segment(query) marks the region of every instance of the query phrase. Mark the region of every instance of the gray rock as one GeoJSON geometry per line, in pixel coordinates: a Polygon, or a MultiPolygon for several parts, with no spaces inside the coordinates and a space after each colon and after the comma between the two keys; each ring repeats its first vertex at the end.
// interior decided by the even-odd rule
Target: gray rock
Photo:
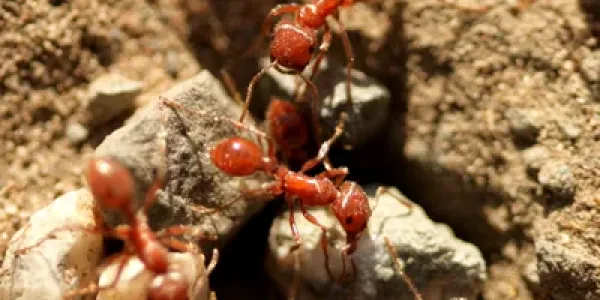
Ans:
{"type": "MultiPolygon", "coordinates": [[[[163,95],[186,109],[173,109],[161,106],[159,101],[152,102],[140,110],[122,127],[106,138],[96,151],[96,155],[112,157],[129,167],[136,179],[137,187],[136,207],[140,207],[143,200],[143,195],[154,177],[154,171],[158,168],[166,168],[168,177],[164,190],[160,192],[155,203],[149,211],[150,224],[154,227],[163,227],[175,224],[194,224],[225,239],[231,237],[238,228],[271,197],[264,195],[246,196],[242,189],[252,189],[258,187],[267,177],[260,174],[241,178],[227,176],[214,166],[208,156],[208,148],[219,140],[237,135],[250,136],[247,131],[235,129],[231,123],[217,118],[222,116],[237,118],[241,112],[240,107],[234,106],[221,85],[208,71],[203,71],[196,76],[177,85],[163,95]],[[241,196],[242,200],[220,212],[208,215],[199,213],[194,208],[203,207],[216,208],[241,196]],[[192,112],[206,112],[201,115],[192,112]]],[[[123,222],[119,213],[105,210],[104,217],[108,224],[113,225],[123,222]]],[[[246,118],[247,124],[252,125],[252,120],[246,118]]]]}
{"type": "MultiPolygon", "coordinates": [[[[339,120],[340,113],[344,111],[349,112],[349,118],[340,142],[347,147],[358,147],[366,143],[380,131],[388,117],[389,111],[390,93],[382,84],[358,70],[352,70],[351,92],[353,104],[351,112],[348,107],[346,88],[347,72],[346,67],[324,59],[321,65],[321,69],[315,77],[314,82],[318,90],[321,107],[319,111],[321,124],[324,138],[331,136],[339,120]]],[[[280,95],[291,100],[297,87],[301,82],[297,76],[289,76],[272,68],[267,71],[267,75],[281,90],[280,95]]],[[[312,101],[313,94],[311,90],[307,89],[304,95],[304,100],[312,101]]],[[[268,60],[263,59],[262,66],[268,65],[268,60]]],[[[270,90],[269,95],[278,93],[270,90]]],[[[306,69],[310,70],[312,65],[306,69]]]]}
{"type": "Polygon", "coordinates": [[[516,135],[516,137],[524,141],[532,143],[535,142],[542,124],[542,113],[534,109],[513,108],[509,108],[505,114],[506,119],[508,120],[511,131],[516,135]]]}
{"type": "Polygon", "coordinates": [[[522,153],[522,158],[524,162],[528,169],[529,173],[533,174],[537,174],[537,173],[545,162],[550,158],[550,151],[544,146],[537,145],[526,149],[522,153]]]}
{"type": "Polygon", "coordinates": [[[127,110],[134,108],[134,99],[141,91],[143,86],[141,82],[131,80],[119,74],[110,73],[103,76],[99,77],[90,84],[88,94],[85,98],[83,105],[90,114],[89,123],[93,125],[101,124],[117,116],[127,110]]]}
{"type": "MultiPolygon", "coordinates": [[[[387,192],[397,195],[383,194],[378,200],[371,198],[371,205],[374,209],[369,223],[368,232],[359,240],[358,250],[353,254],[357,268],[357,280],[346,283],[329,283],[323,263],[324,256],[319,243],[320,230],[305,220],[300,213],[294,213],[303,241],[302,247],[292,253],[290,249],[295,243],[292,237],[286,213],[279,216],[275,221],[272,228],[269,242],[270,252],[267,265],[271,276],[276,280],[282,289],[289,292],[294,274],[298,277],[297,299],[413,299],[414,297],[393,267],[392,260],[383,243],[383,235],[390,238],[398,256],[404,263],[404,269],[422,294],[424,299],[476,299],[486,277],[485,261],[477,248],[456,238],[448,226],[435,223],[428,218],[422,209],[416,205],[410,210],[400,203],[398,197],[404,197],[394,189],[387,192]],[[293,272],[297,256],[298,270],[293,272]]],[[[328,230],[330,267],[335,275],[341,273],[341,249],[346,241],[340,226],[332,215],[325,209],[311,209],[310,211],[328,230]]]]}
{"type": "Polygon", "coordinates": [[[541,288],[548,296],[548,299],[565,300],[585,300],[600,299],[600,279],[597,272],[600,267],[600,260],[595,250],[587,244],[574,236],[573,232],[560,231],[555,219],[549,219],[539,223],[540,234],[535,241],[535,247],[537,254],[537,267],[541,288]]]}
{"type": "Polygon", "coordinates": [[[85,286],[92,278],[93,270],[98,263],[102,254],[102,241],[100,235],[89,234],[79,230],[60,230],[37,246],[22,254],[16,254],[17,250],[34,245],[40,241],[52,231],[59,228],[71,228],[79,226],[83,226],[92,228],[96,226],[93,215],[93,200],[90,194],[84,188],[67,194],[58,198],[47,207],[33,214],[28,224],[15,234],[10,241],[0,273],[0,299],[23,300],[54,300],[61,299],[65,293],[80,286],[85,286]]]}
{"type": "Polygon", "coordinates": [[[538,181],[544,189],[550,192],[557,197],[564,200],[570,200],[574,196],[576,185],[575,177],[571,168],[569,165],[562,161],[556,160],[548,160],[541,168],[538,175],[538,181]]]}

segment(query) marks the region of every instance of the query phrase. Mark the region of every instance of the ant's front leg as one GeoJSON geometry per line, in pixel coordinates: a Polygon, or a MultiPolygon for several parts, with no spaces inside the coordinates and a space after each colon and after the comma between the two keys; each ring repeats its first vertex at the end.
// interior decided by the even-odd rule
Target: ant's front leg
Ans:
{"type": "Polygon", "coordinates": [[[327,158],[328,153],[330,150],[332,144],[340,137],[344,130],[345,124],[347,118],[347,114],[343,113],[341,114],[340,119],[336,128],[333,136],[326,141],[322,143],[320,148],[316,157],[306,162],[302,167],[299,173],[304,173],[308,171],[313,168],[327,158]]]}

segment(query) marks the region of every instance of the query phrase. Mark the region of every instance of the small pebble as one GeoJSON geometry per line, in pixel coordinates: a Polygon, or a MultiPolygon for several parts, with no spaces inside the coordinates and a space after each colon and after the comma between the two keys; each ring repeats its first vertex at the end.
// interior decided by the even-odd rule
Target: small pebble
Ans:
{"type": "Polygon", "coordinates": [[[125,111],[134,107],[134,98],[142,91],[143,83],[129,79],[120,74],[112,73],[98,78],[90,84],[87,97],[84,97],[84,106],[91,114],[89,122],[95,125],[101,124],[117,116],[125,111]]]}
{"type": "Polygon", "coordinates": [[[565,162],[554,160],[549,160],[541,168],[538,175],[538,181],[544,188],[556,196],[563,198],[565,200],[570,200],[573,196],[575,192],[575,178],[570,167],[565,162]]]}
{"type": "Polygon", "coordinates": [[[89,135],[89,131],[86,127],[79,123],[74,122],[76,123],[69,123],[66,128],[66,132],[65,133],[68,140],[73,144],[79,144],[85,141],[89,135]]]}

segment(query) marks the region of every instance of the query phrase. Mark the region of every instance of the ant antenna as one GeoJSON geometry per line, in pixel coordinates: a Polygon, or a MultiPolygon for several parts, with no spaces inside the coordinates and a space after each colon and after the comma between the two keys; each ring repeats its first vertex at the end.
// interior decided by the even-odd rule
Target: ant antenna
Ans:
{"type": "Polygon", "coordinates": [[[230,74],[227,70],[223,68],[223,69],[220,70],[220,74],[222,78],[223,82],[231,95],[234,99],[237,102],[243,105],[244,103],[238,89],[237,88],[230,74]]]}
{"type": "Polygon", "coordinates": [[[249,84],[243,109],[242,113],[240,117],[239,122],[242,122],[249,108],[251,97],[254,87],[254,86],[260,77],[261,77],[265,74],[267,70],[276,65],[277,65],[277,60],[274,60],[274,61],[260,71],[254,76],[249,84]]]}
{"type": "Polygon", "coordinates": [[[383,236],[384,241],[387,249],[390,255],[392,256],[394,265],[402,278],[409,288],[414,295],[416,300],[423,300],[422,296],[410,278],[403,270],[403,268],[399,258],[396,253],[394,248],[391,242],[387,236],[383,236]]]}

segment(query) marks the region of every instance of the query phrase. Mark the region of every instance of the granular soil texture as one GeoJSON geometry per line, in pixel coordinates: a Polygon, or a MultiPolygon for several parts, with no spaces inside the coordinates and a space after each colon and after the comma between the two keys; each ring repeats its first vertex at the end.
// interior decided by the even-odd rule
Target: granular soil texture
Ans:
{"type": "Polygon", "coordinates": [[[90,128],[90,138],[80,143],[73,143],[67,137],[66,128],[73,124],[87,124],[91,117],[80,104],[85,100],[89,83],[102,74],[114,72],[143,83],[143,93],[138,100],[143,103],[158,91],[162,91],[178,78],[188,77],[196,73],[199,67],[173,32],[163,24],[158,13],[142,1],[102,1],[96,0],[54,1],[20,0],[0,3],[0,83],[0,188],[0,253],[4,253],[7,241],[15,231],[22,226],[32,212],[47,204],[57,196],[83,185],[82,174],[87,156],[92,153],[93,147],[116,124],[107,124],[90,128]]]}

